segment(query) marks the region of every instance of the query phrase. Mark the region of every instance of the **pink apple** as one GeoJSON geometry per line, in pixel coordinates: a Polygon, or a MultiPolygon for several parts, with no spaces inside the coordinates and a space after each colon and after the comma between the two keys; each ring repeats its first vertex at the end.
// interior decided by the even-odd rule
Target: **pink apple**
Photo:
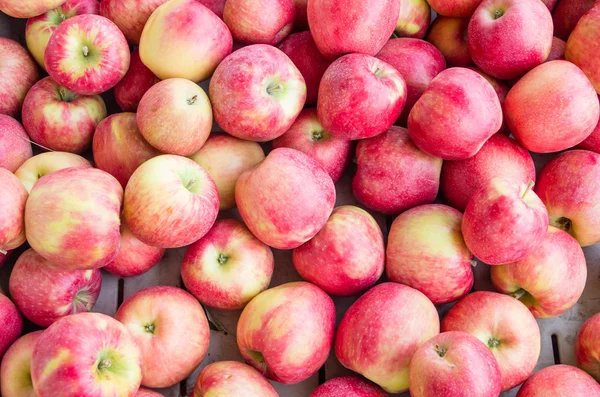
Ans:
{"type": "Polygon", "coordinates": [[[0,317],[2,320],[3,325],[0,329],[0,360],[12,344],[21,335],[23,328],[23,319],[17,308],[8,297],[1,293],[0,294],[0,317]]]}
{"type": "Polygon", "coordinates": [[[0,208],[2,208],[2,217],[0,217],[0,252],[5,253],[9,250],[17,248],[25,242],[25,225],[24,214],[26,202],[28,199],[28,192],[23,186],[18,178],[7,169],[0,168],[0,186],[2,186],[2,193],[0,196],[0,208]]]}
{"type": "Polygon", "coordinates": [[[207,395],[230,396],[274,397],[280,397],[273,387],[258,371],[251,367],[242,363],[231,361],[223,361],[210,364],[201,371],[198,377],[193,391],[191,397],[198,397],[207,395]]]}
{"type": "Polygon", "coordinates": [[[14,18],[31,18],[42,14],[61,5],[66,0],[0,0],[0,11],[14,18]]]}
{"type": "Polygon", "coordinates": [[[370,382],[354,376],[345,376],[332,379],[326,382],[313,391],[310,397],[338,397],[343,395],[345,397],[387,397],[388,395],[380,388],[376,385],[370,382]]]}
{"type": "MultiPolygon", "coordinates": [[[[39,78],[38,70],[34,61],[25,48],[15,41],[0,36],[0,115],[5,114],[16,118],[20,113],[22,104],[28,91],[39,78]]],[[[3,2],[8,0],[0,0],[0,10],[3,2]]]]}
{"type": "Polygon", "coordinates": [[[290,249],[298,247],[316,235],[325,224],[333,209],[336,198],[335,186],[327,173],[312,157],[293,149],[279,148],[272,151],[262,163],[242,174],[235,185],[235,197],[240,215],[252,233],[269,246],[279,249],[290,249]]]}
{"type": "Polygon", "coordinates": [[[465,18],[471,17],[481,2],[481,0],[428,0],[432,8],[437,14],[448,17],[465,18]]]}
{"type": "Polygon", "coordinates": [[[468,50],[467,39],[467,32],[469,21],[467,18],[454,18],[439,16],[432,23],[427,37],[427,41],[434,45],[444,56],[449,67],[464,67],[474,65],[468,50]]]}
{"type": "Polygon", "coordinates": [[[227,0],[223,12],[223,19],[231,31],[233,38],[239,42],[249,44],[263,44],[276,45],[291,33],[294,24],[296,8],[293,1],[289,0],[227,0]]]}
{"type": "Polygon", "coordinates": [[[307,6],[308,0],[293,0],[295,6],[296,12],[296,16],[294,24],[294,29],[298,31],[308,30],[309,29],[307,13],[307,6]]]}
{"type": "Polygon", "coordinates": [[[397,37],[408,37],[412,38],[423,39],[425,36],[429,27],[431,18],[431,11],[430,6],[426,0],[409,0],[400,2],[400,8],[399,17],[394,32],[397,37]]]}
{"type": "Polygon", "coordinates": [[[501,128],[498,132],[510,137],[511,132],[508,129],[506,122],[505,109],[504,102],[505,104],[505,99],[509,91],[509,87],[508,83],[504,81],[491,76],[485,73],[481,70],[476,67],[467,67],[476,72],[486,79],[492,86],[496,92],[498,96],[502,109],[504,117],[501,128]]]}
{"type": "Polygon", "coordinates": [[[208,322],[203,309],[196,299],[187,292],[177,287],[163,286],[145,288],[125,300],[114,317],[125,325],[140,349],[143,363],[142,374],[142,385],[155,388],[172,386],[187,378],[202,361],[208,349],[210,334],[208,322]],[[176,360],[172,361],[173,356],[176,360]]]}
{"type": "Polygon", "coordinates": [[[293,63],[283,52],[272,46],[257,44],[239,49],[224,60],[217,68],[210,82],[209,95],[213,107],[214,119],[223,130],[237,138],[262,142],[274,139],[287,131],[304,106],[306,95],[306,85],[300,72],[293,63]]]}
{"type": "Polygon", "coordinates": [[[255,237],[242,222],[232,219],[223,219],[216,222],[211,230],[202,238],[188,247],[181,264],[181,276],[187,290],[205,305],[219,309],[232,310],[242,309],[249,301],[269,286],[274,268],[273,254],[270,248],[255,237]]]}
{"type": "Polygon", "coordinates": [[[595,88],[596,92],[600,93],[600,55],[598,52],[598,46],[600,34],[600,5],[594,2],[594,6],[582,16],[568,39],[565,51],[565,56],[566,60],[575,64],[584,72],[595,88]]]}
{"type": "Polygon", "coordinates": [[[582,16],[594,5],[595,0],[561,0],[556,6],[553,13],[554,36],[566,41],[582,16]]]}
{"type": "Polygon", "coordinates": [[[32,157],[32,146],[30,142],[29,137],[21,124],[10,116],[0,114],[0,167],[7,169],[11,172],[15,172],[26,160],[32,157]]]}
{"type": "Polygon", "coordinates": [[[333,342],[336,313],[333,301],[326,293],[312,284],[305,282],[294,282],[285,284],[266,290],[255,297],[246,307],[240,316],[237,328],[237,343],[241,353],[246,362],[268,378],[286,384],[294,384],[307,379],[318,371],[329,355],[333,342]]]}
{"type": "Polygon", "coordinates": [[[25,317],[39,326],[48,327],[60,318],[76,313],[91,311],[100,293],[102,278],[100,270],[68,270],[57,267],[43,258],[30,248],[19,257],[10,275],[10,293],[15,303],[25,317]]]}
{"type": "Polygon", "coordinates": [[[198,0],[200,3],[204,5],[208,8],[220,18],[223,19],[223,16],[226,0],[198,0]]]}
{"type": "Polygon", "coordinates": [[[114,90],[115,99],[120,108],[125,112],[134,112],[137,110],[139,103],[143,96],[152,86],[160,81],[142,62],[137,48],[131,55],[131,60],[129,69],[121,81],[115,85],[114,90]]]}
{"type": "Polygon", "coordinates": [[[66,152],[43,152],[31,158],[23,163],[14,173],[19,179],[27,191],[30,192],[34,185],[41,177],[62,169],[69,168],[93,168],[88,160],[78,155],[66,152]]]}
{"type": "Polygon", "coordinates": [[[545,62],[549,62],[555,60],[564,60],[565,58],[566,42],[556,37],[553,37],[551,49],[550,53],[548,57],[545,62]]]}
{"type": "Polygon", "coordinates": [[[100,0],[100,14],[105,17],[113,21],[123,33],[128,41],[134,44],[139,44],[141,34],[146,23],[153,11],[168,0],[100,0]]]}
{"type": "Polygon", "coordinates": [[[352,148],[351,141],[333,136],[322,127],[317,115],[317,109],[313,108],[308,108],[303,110],[293,123],[289,130],[279,137],[274,140],[272,144],[273,148],[285,147],[295,149],[305,153],[312,157],[323,166],[335,183],[340,179],[349,162],[352,148]]]}
{"type": "Polygon", "coordinates": [[[599,380],[600,378],[600,356],[597,342],[600,337],[600,314],[596,314],[587,320],[580,329],[577,335],[575,347],[575,356],[578,366],[594,377],[594,379],[599,380]]]}
{"type": "Polygon", "coordinates": [[[31,358],[36,343],[43,331],[36,331],[23,336],[13,343],[4,356],[0,369],[0,393],[5,397],[36,397],[32,384],[30,366],[31,358]]]}
{"type": "Polygon", "coordinates": [[[518,392],[516,397],[558,397],[562,396],[581,397],[590,397],[600,395],[600,385],[590,376],[578,368],[567,365],[554,365],[541,370],[528,379],[518,392]]]}

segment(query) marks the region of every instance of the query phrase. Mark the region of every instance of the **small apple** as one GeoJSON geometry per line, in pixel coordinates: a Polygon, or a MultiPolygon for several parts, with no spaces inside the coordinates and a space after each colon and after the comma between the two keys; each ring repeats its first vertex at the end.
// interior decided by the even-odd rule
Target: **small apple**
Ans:
{"type": "Polygon", "coordinates": [[[135,44],[139,44],[143,29],[147,21],[155,10],[161,5],[169,0],[100,0],[100,14],[114,22],[119,28],[130,43],[135,44]]]}
{"type": "Polygon", "coordinates": [[[565,58],[566,42],[556,37],[553,37],[552,45],[550,53],[545,62],[549,62],[555,60],[564,60],[565,58]]]}
{"type": "Polygon", "coordinates": [[[193,391],[191,397],[200,397],[213,395],[218,396],[280,397],[273,387],[257,370],[245,364],[233,361],[223,361],[209,364],[199,374],[193,391]]]}
{"type": "Polygon", "coordinates": [[[587,320],[580,329],[577,335],[575,347],[575,356],[578,366],[596,379],[597,381],[600,380],[600,353],[597,342],[600,337],[600,314],[596,314],[587,320]]]}
{"type": "Polygon", "coordinates": [[[293,1],[289,0],[227,0],[223,12],[223,20],[231,31],[233,37],[236,41],[247,44],[263,44],[276,45],[291,33],[294,24],[296,8],[293,1]]]}
{"type": "Polygon", "coordinates": [[[516,397],[557,397],[561,396],[582,397],[600,396],[600,385],[590,376],[578,368],[567,365],[554,365],[541,370],[529,378],[520,389],[516,397]]]}
{"type": "Polygon", "coordinates": [[[69,168],[93,168],[89,161],[78,155],[66,152],[44,152],[32,157],[26,161],[15,171],[15,175],[21,182],[27,191],[30,192],[34,185],[41,177],[62,169],[69,168]]]}
{"type": "Polygon", "coordinates": [[[561,0],[556,6],[553,12],[554,35],[559,38],[566,41],[583,15],[594,5],[595,0],[561,0]]]}
{"type": "Polygon", "coordinates": [[[444,56],[449,67],[466,67],[474,64],[468,50],[467,39],[467,35],[469,19],[465,18],[454,18],[439,16],[432,23],[427,37],[427,41],[434,45],[444,56]]]}
{"type": "Polygon", "coordinates": [[[117,83],[114,88],[114,93],[115,99],[120,108],[125,112],[135,112],[143,96],[152,86],[160,81],[142,62],[139,54],[139,50],[135,49],[131,55],[130,67],[122,80],[117,83]]]}
{"type": "MultiPolygon", "coordinates": [[[[22,105],[26,95],[29,90],[39,78],[39,73],[35,62],[25,48],[15,41],[0,36],[0,80],[2,83],[0,86],[0,115],[5,114],[12,117],[17,117],[20,113],[22,105]]],[[[2,3],[9,0],[0,0],[0,10],[2,7],[2,3]]],[[[23,6],[22,1],[19,1],[19,7],[23,6]]]]}
{"type": "Polygon", "coordinates": [[[410,0],[406,1],[401,1],[400,6],[399,17],[394,32],[397,37],[405,37],[423,39],[425,36],[429,27],[431,18],[431,11],[430,6],[426,0],[410,0]]]}
{"type": "Polygon", "coordinates": [[[18,178],[7,169],[0,168],[0,186],[2,186],[2,193],[0,196],[0,208],[2,208],[2,217],[0,217],[0,252],[5,253],[22,245],[26,241],[24,213],[26,202],[28,199],[28,193],[18,178]]]}
{"type": "Polygon", "coordinates": [[[338,397],[342,395],[345,397],[387,397],[388,395],[378,386],[366,380],[353,376],[345,376],[328,380],[313,391],[310,397],[338,397]]]}
{"type": "Polygon", "coordinates": [[[0,292],[0,317],[2,320],[2,326],[0,329],[0,358],[1,360],[5,353],[17,338],[21,335],[23,328],[23,319],[18,309],[7,296],[0,292]]]}
{"type": "Polygon", "coordinates": [[[595,88],[596,92],[600,94],[600,55],[598,52],[600,40],[600,5],[595,3],[581,18],[568,38],[565,53],[566,60],[575,64],[584,72],[595,88]]]}
{"type": "Polygon", "coordinates": [[[23,127],[18,121],[7,115],[0,114],[0,167],[8,170],[11,172],[15,172],[27,159],[31,158],[33,154],[32,147],[29,137],[23,127]]]}
{"type": "Polygon", "coordinates": [[[0,11],[14,18],[31,18],[42,14],[61,5],[66,0],[0,0],[0,11]]]}
{"type": "Polygon", "coordinates": [[[0,392],[3,397],[37,397],[32,385],[30,365],[31,358],[36,343],[43,331],[35,331],[27,334],[21,337],[13,343],[4,356],[0,369],[0,392]]]}

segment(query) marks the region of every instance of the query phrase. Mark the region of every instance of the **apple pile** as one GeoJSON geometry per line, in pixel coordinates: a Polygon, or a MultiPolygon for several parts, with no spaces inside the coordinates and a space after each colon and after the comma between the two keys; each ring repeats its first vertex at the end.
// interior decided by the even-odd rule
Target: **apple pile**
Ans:
{"type": "Polygon", "coordinates": [[[0,392],[3,397],[149,397],[188,378],[207,356],[211,333],[204,306],[219,310],[241,310],[235,337],[244,362],[214,362],[201,370],[191,396],[277,397],[271,381],[294,385],[316,374],[332,353],[343,366],[359,375],[334,378],[317,387],[311,397],[380,397],[409,390],[412,397],[491,397],[520,386],[517,397],[600,397],[600,313],[588,320],[575,338],[577,366],[555,365],[534,373],[540,355],[541,337],[537,320],[559,316],[573,307],[582,296],[588,276],[583,248],[600,242],[600,3],[583,0],[153,0],[0,0],[0,11],[14,18],[27,18],[24,45],[0,37],[0,266],[11,260],[8,295],[0,294],[0,392]],[[122,303],[114,317],[91,312],[100,294],[104,270],[120,277],[136,277],[152,269],[168,250],[181,248],[182,288],[158,285],[137,292],[122,303]],[[273,286],[271,280],[277,265],[273,250],[287,250],[302,281],[273,286]],[[475,258],[488,266],[494,291],[473,291],[475,258]],[[337,205],[341,177],[352,175],[351,190],[359,205],[337,205]],[[557,153],[538,173],[531,153],[557,153]],[[337,313],[332,296],[355,299],[346,313],[337,313]],[[390,222],[389,232],[376,221],[384,215],[390,222]],[[123,112],[109,111],[114,101],[123,112]]]}

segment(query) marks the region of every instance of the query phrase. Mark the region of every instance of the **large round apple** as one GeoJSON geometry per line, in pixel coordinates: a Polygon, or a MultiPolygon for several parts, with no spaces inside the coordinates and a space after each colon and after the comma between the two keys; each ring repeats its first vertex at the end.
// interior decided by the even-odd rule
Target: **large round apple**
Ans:
{"type": "Polygon", "coordinates": [[[115,85],[113,92],[116,101],[120,108],[125,112],[135,112],[144,94],[154,85],[160,81],[152,72],[141,60],[138,48],[131,53],[131,60],[129,69],[121,81],[115,85]]]}
{"type": "MultiPolygon", "coordinates": [[[[5,114],[14,117],[18,116],[25,97],[28,91],[39,78],[38,70],[34,61],[27,51],[17,42],[7,38],[0,37],[0,99],[0,115],[5,114]]],[[[0,3],[5,0],[0,0],[0,3]]]]}
{"type": "Polygon", "coordinates": [[[101,15],[113,21],[123,33],[128,41],[134,44],[139,44],[143,29],[147,21],[156,8],[169,0],[100,0],[100,7],[99,11],[101,15]]]}
{"type": "MultiPolygon", "coordinates": [[[[589,79],[595,88],[596,92],[600,93],[600,59],[599,48],[600,4],[594,3],[590,10],[583,15],[568,38],[565,53],[565,59],[580,67],[589,79]]],[[[584,7],[588,7],[591,2],[588,2],[584,7]]]]}
{"type": "Polygon", "coordinates": [[[30,365],[33,352],[36,343],[43,331],[35,331],[27,334],[21,337],[12,344],[2,359],[0,367],[0,392],[3,397],[37,397],[32,385],[30,365]]]}
{"type": "Polygon", "coordinates": [[[0,217],[0,251],[5,252],[14,249],[20,246],[24,243],[26,238],[25,231],[25,223],[24,214],[26,202],[28,198],[28,192],[23,186],[18,178],[8,170],[0,167],[0,186],[2,186],[2,194],[0,194],[0,207],[2,210],[2,217],[0,217]]]}
{"type": "Polygon", "coordinates": [[[32,157],[33,153],[31,144],[28,136],[24,128],[18,121],[7,115],[0,114],[0,167],[8,170],[14,172],[28,159],[32,157]]]}
{"type": "Polygon", "coordinates": [[[198,376],[192,395],[194,397],[211,396],[209,395],[222,396],[274,397],[280,397],[273,387],[258,371],[253,368],[240,362],[230,361],[223,361],[210,364],[203,369],[198,376]]]}
{"type": "Polygon", "coordinates": [[[525,382],[517,394],[517,397],[543,397],[556,396],[585,397],[600,396],[600,385],[590,376],[578,368],[567,365],[555,365],[543,369],[535,374],[525,382]]]}
{"type": "Polygon", "coordinates": [[[575,347],[575,356],[578,366],[594,377],[597,381],[600,380],[600,348],[597,342],[600,337],[600,313],[588,319],[581,327],[577,335],[575,347]]]}
{"type": "Polygon", "coordinates": [[[82,157],[76,154],[65,152],[44,152],[32,157],[23,163],[14,173],[29,193],[37,181],[42,177],[65,168],[93,168],[89,161],[82,157]]]}
{"type": "Polygon", "coordinates": [[[23,328],[23,319],[19,311],[15,305],[7,296],[0,292],[0,316],[3,325],[0,329],[0,360],[4,355],[5,353],[17,338],[21,335],[23,328]]]}
{"type": "Polygon", "coordinates": [[[370,382],[360,378],[352,376],[345,376],[332,379],[326,382],[313,391],[310,397],[337,397],[341,396],[348,397],[387,397],[388,395],[378,386],[370,382]]]}
{"type": "Polygon", "coordinates": [[[295,15],[295,7],[293,1],[289,0],[227,0],[223,12],[223,19],[231,31],[233,38],[239,42],[249,44],[263,44],[276,45],[283,40],[286,36],[290,34],[294,25],[295,15]]]}

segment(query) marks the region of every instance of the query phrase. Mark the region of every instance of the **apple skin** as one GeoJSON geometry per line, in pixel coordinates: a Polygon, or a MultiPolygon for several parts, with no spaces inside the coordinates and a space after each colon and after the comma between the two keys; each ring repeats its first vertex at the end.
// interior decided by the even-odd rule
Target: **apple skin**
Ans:
{"type": "Polygon", "coordinates": [[[430,204],[412,208],[401,214],[394,221],[390,229],[386,254],[386,274],[389,281],[402,283],[418,290],[428,297],[436,305],[443,304],[457,300],[468,293],[473,285],[474,279],[471,261],[472,255],[464,242],[461,231],[462,214],[454,208],[439,204],[430,204]]]}
{"type": "Polygon", "coordinates": [[[509,87],[508,83],[504,81],[491,76],[487,74],[478,68],[472,66],[467,68],[476,72],[487,80],[493,87],[497,94],[502,108],[503,116],[502,126],[498,132],[510,137],[511,132],[508,129],[506,122],[505,109],[504,102],[505,104],[505,99],[509,91],[509,87]]]}
{"type": "Polygon", "coordinates": [[[341,396],[348,397],[387,397],[388,395],[380,388],[376,385],[363,379],[353,376],[345,376],[332,379],[329,380],[313,391],[310,397],[337,397],[341,396]]]}
{"type": "Polygon", "coordinates": [[[476,9],[482,1],[480,0],[428,0],[432,9],[438,14],[442,16],[458,18],[470,18],[474,14],[476,9]]]}
{"type": "Polygon", "coordinates": [[[130,67],[122,80],[117,83],[114,88],[114,96],[117,103],[124,112],[135,112],[144,94],[154,85],[160,81],[142,62],[139,54],[139,50],[135,49],[131,55],[130,67]]]}
{"type": "Polygon", "coordinates": [[[0,367],[0,393],[5,397],[36,397],[31,381],[30,367],[31,357],[36,343],[43,331],[35,331],[22,336],[12,344],[5,354],[0,367]]]}
{"type": "Polygon", "coordinates": [[[566,41],[581,18],[594,4],[596,0],[561,0],[556,6],[553,12],[554,35],[559,38],[566,41]]]}
{"type": "Polygon", "coordinates": [[[275,139],[288,130],[304,106],[306,95],[306,85],[301,73],[289,58],[277,48],[262,44],[256,44],[239,49],[225,59],[217,68],[210,82],[209,93],[215,121],[229,134],[241,139],[263,142],[275,139]]]}
{"type": "Polygon", "coordinates": [[[285,147],[295,149],[305,153],[312,157],[320,163],[335,183],[339,180],[349,163],[352,146],[352,141],[333,136],[324,129],[318,118],[316,108],[308,108],[303,110],[293,123],[289,130],[272,142],[272,148],[285,147]]]}
{"type": "Polygon", "coordinates": [[[126,187],[124,197],[124,213],[125,219],[133,235],[145,244],[162,248],[176,248],[188,245],[198,240],[208,232],[216,220],[219,207],[219,198],[216,186],[206,171],[193,161],[183,157],[172,155],[161,155],[146,161],[133,173],[126,187]]]}
{"type": "Polygon", "coordinates": [[[188,247],[181,264],[181,276],[187,290],[205,305],[224,310],[233,310],[242,309],[254,297],[268,288],[274,269],[274,261],[271,249],[255,237],[242,222],[232,219],[223,219],[216,222],[211,230],[202,238],[188,247]]]}
{"type": "Polygon", "coordinates": [[[91,311],[100,293],[102,278],[100,270],[68,270],[57,267],[43,258],[32,249],[28,249],[18,258],[10,276],[9,289],[14,302],[25,317],[34,323],[44,328],[49,326],[60,318],[76,313],[91,311]]]}
{"type": "Polygon", "coordinates": [[[4,355],[5,353],[17,338],[21,335],[23,328],[23,319],[17,308],[11,300],[2,293],[0,293],[0,317],[3,321],[3,325],[0,329],[0,360],[4,355]]]}
{"type": "Polygon", "coordinates": [[[500,394],[502,386],[500,370],[497,360],[487,347],[480,340],[466,332],[445,332],[434,337],[419,348],[415,353],[410,363],[409,379],[411,397],[495,397],[500,394]]]}
{"type": "Polygon", "coordinates": [[[565,58],[566,42],[556,37],[553,37],[551,50],[550,53],[545,62],[549,62],[555,60],[564,60],[565,58]]]}
{"type": "Polygon", "coordinates": [[[180,382],[188,377],[202,361],[208,349],[210,336],[209,324],[203,309],[199,302],[187,292],[177,287],[165,286],[157,286],[144,289],[127,298],[119,308],[114,318],[123,323],[139,347],[144,365],[142,369],[142,385],[154,388],[162,388],[171,386],[180,382]],[[177,357],[176,363],[172,361],[171,357],[177,357]],[[163,352],[170,352],[164,356],[163,352]]]}
{"type": "Polygon", "coordinates": [[[106,105],[99,95],[86,96],[77,94],[58,84],[50,77],[46,77],[35,84],[28,93],[23,104],[22,115],[24,127],[33,141],[51,150],[75,153],[82,153],[91,147],[95,128],[107,115],[106,105]]]}
{"type": "Polygon", "coordinates": [[[408,120],[408,130],[411,138],[418,147],[425,152],[445,160],[464,160],[476,155],[486,141],[501,128],[503,118],[501,104],[495,91],[486,79],[474,71],[464,68],[450,68],[439,73],[431,82],[429,86],[415,104],[410,112],[408,120]]]}
{"type": "Polygon", "coordinates": [[[565,52],[565,56],[566,60],[575,64],[584,72],[595,88],[596,92],[600,94],[600,58],[597,51],[599,48],[598,44],[600,41],[600,6],[596,2],[581,18],[572,32],[567,41],[565,52]]]}
{"type": "Polygon", "coordinates": [[[262,163],[242,174],[237,181],[235,188],[235,198],[240,215],[251,232],[267,245],[281,250],[296,248],[316,235],[325,224],[333,209],[336,198],[335,186],[327,173],[312,157],[293,149],[279,148],[273,150],[262,163]]]}
{"type": "Polygon", "coordinates": [[[406,1],[401,1],[400,6],[399,17],[394,32],[397,37],[406,37],[419,39],[423,39],[425,36],[429,27],[431,19],[431,11],[430,6],[426,0],[410,0],[406,1]]]}
{"type": "Polygon", "coordinates": [[[328,59],[333,60],[345,54],[352,53],[359,53],[374,56],[383,46],[393,33],[398,20],[401,2],[392,0],[374,0],[367,2],[359,0],[352,0],[345,2],[343,7],[337,0],[309,0],[307,7],[307,14],[309,26],[315,42],[320,52],[328,59]]]}
{"type": "Polygon", "coordinates": [[[296,8],[293,1],[287,0],[227,0],[223,12],[223,20],[231,31],[233,38],[238,42],[249,44],[263,44],[276,45],[291,33],[294,24],[296,8]]]}
{"type": "Polygon", "coordinates": [[[15,171],[15,175],[21,182],[27,191],[30,192],[34,185],[41,177],[62,169],[69,168],[93,168],[89,161],[82,157],[76,154],[65,152],[44,152],[32,157],[26,161],[15,171]]]}
{"type": "Polygon", "coordinates": [[[8,170],[0,167],[0,186],[2,186],[2,195],[0,195],[0,208],[2,208],[2,216],[0,219],[0,250],[5,252],[19,247],[26,241],[24,213],[26,202],[28,199],[28,192],[23,186],[18,178],[8,170]]]}
{"type": "Polygon", "coordinates": [[[477,154],[469,159],[458,161],[445,161],[442,166],[441,179],[441,192],[449,204],[460,211],[464,211],[472,195],[494,177],[506,177],[525,184],[536,180],[536,174],[534,162],[529,152],[513,139],[499,133],[494,135],[485,143],[477,154]]]}
{"type": "Polygon", "coordinates": [[[468,50],[467,39],[467,35],[469,19],[465,18],[454,18],[439,16],[432,23],[427,37],[427,41],[434,45],[444,56],[448,67],[466,67],[474,64],[468,50]]]}
{"type": "Polygon", "coordinates": [[[7,115],[0,114],[0,167],[8,170],[14,172],[27,160],[32,157],[33,153],[29,137],[23,127],[18,121],[7,115]]]}
{"type": "Polygon", "coordinates": [[[575,357],[578,366],[597,380],[600,380],[600,352],[598,348],[597,341],[600,336],[600,314],[596,314],[587,320],[580,329],[577,335],[575,347],[575,357]]]}
{"type": "Polygon", "coordinates": [[[123,191],[118,181],[109,174],[101,170],[88,168],[67,168],[52,173],[40,179],[34,186],[31,191],[25,207],[26,237],[32,248],[44,258],[62,268],[72,270],[80,269],[85,270],[103,267],[115,257],[120,244],[119,219],[123,191]]]}
{"type": "Polygon", "coordinates": [[[223,19],[223,16],[226,0],[198,0],[200,3],[204,5],[208,8],[220,18],[223,19]]]}
{"type": "Polygon", "coordinates": [[[0,0],[0,11],[14,18],[31,18],[42,14],[61,5],[66,0],[0,0]]]}
{"type": "Polygon", "coordinates": [[[269,379],[285,384],[294,384],[307,379],[319,370],[328,358],[333,342],[336,313],[334,303],[326,293],[312,284],[305,282],[295,282],[283,284],[267,290],[256,296],[245,308],[241,314],[237,327],[237,344],[245,361],[269,379]]]}
{"type": "Polygon", "coordinates": [[[218,65],[231,53],[233,42],[230,31],[223,21],[207,8],[196,0],[170,0],[156,9],[147,21],[140,39],[139,53],[144,64],[160,79],[177,78],[184,78],[195,82],[202,81],[210,77],[218,65]]]}
{"type": "Polygon", "coordinates": [[[190,158],[200,165],[209,175],[215,183],[218,189],[220,204],[220,210],[228,210],[236,207],[235,198],[235,186],[241,174],[257,165],[264,160],[265,156],[262,148],[258,143],[244,140],[233,137],[226,134],[212,134],[199,151],[193,154],[190,158]]]}
{"type": "Polygon", "coordinates": [[[148,389],[143,388],[139,388],[137,392],[134,396],[135,397],[163,397],[162,394],[159,393],[148,389]]]}
{"type": "Polygon", "coordinates": [[[600,395],[600,385],[590,376],[578,368],[567,365],[554,365],[541,370],[528,379],[518,392],[516,397],[560,397],[564,396],[579,397],[588,397],[600,395]]]}
{"type": "Polygon", "coordinates": [[[233,361],[223,361],[210,364],[203,369],[198,376],[194,389],[190,397],[201,397],[209,395],[222,396],[240,396],[263,397],[280,397],[273,387],[257,370],[245,364],[233,361]]]}
{"type": "Polygon", "coordinates": [[[363,54],[348,54],[334,61],[324,74],[319,87],[318,117],[325,130],[337,137],[353,140],[371,138],[384,132],[394,124],[400,115],[405,105],[407,97],[407,86],[401,74],[393,66],[372,56],[363,54]]]}
{"type": "Polygon", "coordinates": [[[108,397],[112,396],[133,397],[139,388],[142,375],[142,362],[141,351],[125,326],[109,316],[98,313],[78,313],[60,319],[50,326],[39,338],[34,349],[31,361],[31,370],[34,389],[38,397],[56,396],[56,390],[62,390],[61,395],[67,397],[85,396],[92,397],[108,397]]]}
{"type": "Polygon", "coordinates": [[[331,295],[346,296],[352,296],[368,289],[376,283],[383,273],[385,261],[385,248],[383,235],[379,226],[373,217],[369,213],[358,207],[352,206],[342,206],[335,208],[325,225],[311,240],[293,250],[292,257],[293,264],[302,278],[318,286],[331,295]]]}
{"type": "Polygon", "coordinates": [[[123,33],[127,40],[133,44],[139,44],[143,29],[146,23],[155,9],[169,0],[100,0],[100,7],[99,11],[101,15],[109,19],[115,23],[123,33]]]}
{"type": "Polygon", "coordinates": [[[28,91],[39,78],[39,72],[34,60],[24,47],[15,41],[0,36],[0,115],[5,114],[16,118],[20,113],[23,102],[28,91]]]}
{"type": "MultiPolygon", "coordinates": [[[[592,151],[600,154],[600,119],[598,123],[592,132],[584,141],[579,144],[576,148],[586,150],[592,151]]],[[[599,99],[600,101],[600,96],[599,99]]]]}

